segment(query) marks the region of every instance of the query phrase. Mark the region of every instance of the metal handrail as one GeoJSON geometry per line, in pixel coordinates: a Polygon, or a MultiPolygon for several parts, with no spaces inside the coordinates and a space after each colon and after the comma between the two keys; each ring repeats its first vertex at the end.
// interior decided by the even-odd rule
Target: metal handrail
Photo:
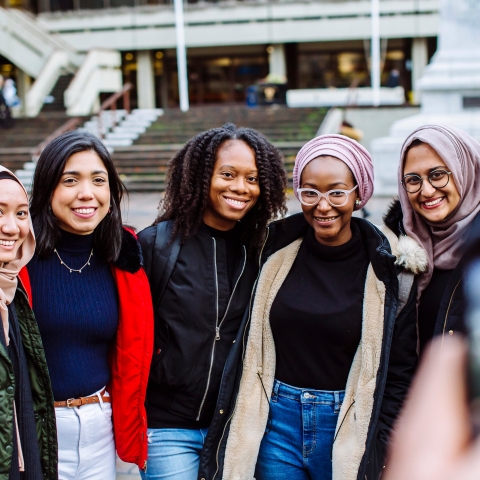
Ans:
{"type": "Polygon", "coordinates": [[[76,129],[83,119],[80,117],[76,117],[71,119],[70,119],[63,124],[34,148],[32,151],[32,161],[36,162],[40,156],[45,147],[53,140],[61,135],[66,132],[76,129]]]}
{"type": "Polygon", "coordinates": [[[133,88],[133,85],[130,83],[126,83],[123,87],[121,91],[113,94],[108,98],[101,104],[100,109],[98,113],[98,128],[99,134],[102,139],[105,137],[105,132],[103,128],[102,116],[103,112],[109,109],[113,112],[113,128],[117,125],[116,117],[117,105],[118,100],[123,97],[123,107],[129,114],[131,110],[130,103],[130,92],[133,88]]]}

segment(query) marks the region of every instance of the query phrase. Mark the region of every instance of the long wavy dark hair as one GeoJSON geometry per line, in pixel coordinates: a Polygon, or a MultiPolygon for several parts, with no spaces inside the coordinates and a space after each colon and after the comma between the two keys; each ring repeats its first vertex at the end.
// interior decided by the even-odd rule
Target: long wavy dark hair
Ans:
{"type": "Polygon", "coordinates": [[[121,202],[125,191],[125,187],[118,174],[108,151],[102,142],[92,134],[84,130],[75,130],[61,135],[47,145],[40,156],[35,171],[30,204],[30,208],[36,239],[36,253],[41,257],[49,257],[60,240],[60,228],[57,223],[50,206],[52,196],[61,178],[68,160],[73,154],[85,151],[94,151],[101,159],[107,170],[110,190],[110,211],[95,229],[93,247],[97,256],[108,262],[115,262],[119,256],[122,240],[121,202]]]}
{"type": "Polygon", "coordinates": [[[201,133],[189,140],[186,144],[170,161],[167,176],[167,187],[164,199],[160,202],[159,209],[160,213],[153,225],[165,220],[174,219],[173,236],[179,236],[182,242],[196,234],[203,221],[203,216],[208,200],[212,175],[217,153],[221,145],[230,140],[240,140],[246,143],[254,152],[259,176],[260,196],[254,207],[242,218],[242,242],[251,250],[259,247],[263,239],[268,222],[286,213],[285,194],[287,183],[286,174],[281,153],[258,131],[248,128],[237,128],[232,124],[226,124],[220,128],[214,128],[201,133]]]}

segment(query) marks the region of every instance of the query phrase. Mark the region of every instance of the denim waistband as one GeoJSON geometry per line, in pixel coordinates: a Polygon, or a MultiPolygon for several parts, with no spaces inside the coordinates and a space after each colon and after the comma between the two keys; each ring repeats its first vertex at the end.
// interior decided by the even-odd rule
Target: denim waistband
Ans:
{"type": "Polygon", "coordinates": [[[324,404],[339,405],[343,402],[345,395],[345,390],[335,391],[330,391],[309,389],[294,387],[279,381],[275,379],[273,388],[272,397],[275,398],[280,396],[304,403],[319,403],[324,404]]]}

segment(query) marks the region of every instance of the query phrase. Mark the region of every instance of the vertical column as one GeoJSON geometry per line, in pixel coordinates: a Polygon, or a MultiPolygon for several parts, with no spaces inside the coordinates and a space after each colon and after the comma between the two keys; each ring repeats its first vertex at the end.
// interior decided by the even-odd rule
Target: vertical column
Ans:
{"type": "Polygon", "coordinates": [[[421,98],[421,93],[418,88],[418,83],[419,79],[423,76],[425,68],[428,63],[428,46],[426,38],[414,38],[412,44],[412,50],[411,54],[412,62],[412,79],[413,101],[416,103],[420,103],[421,98]]]}
{"type": "Polygon", "coordinates": [[[155,100],[155,91],[154,74],[152,57],[150,50],[137,51],[137,86],[138,104],[139,108],[155,108],[156,103],[155,100]]]}
{"type": "Polygon", "coordinates": [[[373,106],[379,106],[381,101],[380,97],[381,77],[381,55],[380,51],[381,47],[380,42],[380,0],[371,0],[371,63],[370,67],[371,85],[373,92],[373,106]]]}
{"type": "Polygon", "coordinates": [[[21,69],[17,68],[16,71],[16,78],[17,82],[16,85],[17,90],[17,94],[21,102],[21,115],[25,116],[27,111],[26,104],[27,98],[27,94],[30,88],[31,84],[31,80],[29,76],[21,69]]]}
{"type": "Polygon", "coordinates": [[[285,49],[283,44],[276,44],[271,46],[267,50],[269,54],[269,74],[273,74],[277,76],[281,76],[286,77],[287,68],[286,67],[286,62],[285,49]]]}
{"type": "Polygon", "coordinates": [[[178,80],[179,87],[180,107],[183,112],[189,111],[188,77],[187,70],[187,58],[185,36],[184,14],[183,7],[183,0],[174,0],[175,21],[176,29],[177,51],[177,58],[178,80]]]}

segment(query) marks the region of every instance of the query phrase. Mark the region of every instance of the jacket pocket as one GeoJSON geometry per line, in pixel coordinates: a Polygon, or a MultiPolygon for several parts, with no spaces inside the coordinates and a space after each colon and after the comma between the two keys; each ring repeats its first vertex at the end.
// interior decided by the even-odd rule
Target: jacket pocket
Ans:
{"type": "Polygon", "coordinates": [[[170,331],[167,323],[162,321],[160,327],[155,329],[154,350],[150,371],[150,379],[159,384],[165,383],[166,379],[165,372],[164,359],[168,349],[170,337],[170,331]]]}

